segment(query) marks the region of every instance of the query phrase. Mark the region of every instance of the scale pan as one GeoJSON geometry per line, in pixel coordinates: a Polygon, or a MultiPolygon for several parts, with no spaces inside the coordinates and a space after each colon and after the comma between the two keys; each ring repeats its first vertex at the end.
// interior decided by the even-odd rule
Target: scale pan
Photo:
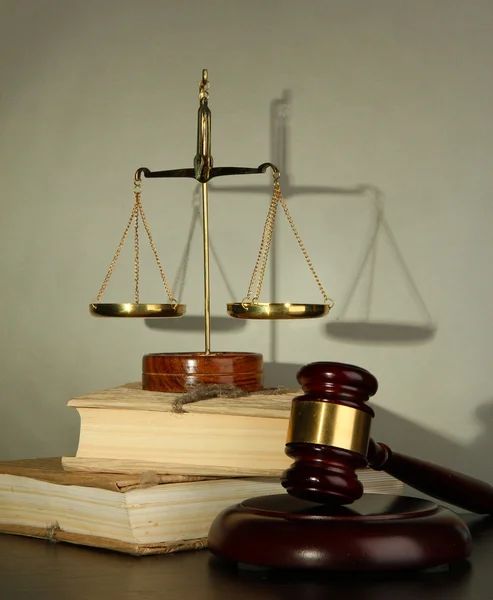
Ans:
{"type": "Polygon", "coordinates": [[[186,305],[178,303],[175,307],[171,304],[119,303],[92,303],[90,306],[90,313],[95,316],[104,317],[141,318],[175,318],[182,317],[186,311],[186,305]]]}
{"type": "Polygon", "coordinates": [[[329,312],[330,306],[326,304],[302,304],[280,303],[257,303],[253,304],[231,303],[227,305],[227,312],[231,317],[243,319],[271,320],[292,319],[301,319],[322,317],[329,312]]]}

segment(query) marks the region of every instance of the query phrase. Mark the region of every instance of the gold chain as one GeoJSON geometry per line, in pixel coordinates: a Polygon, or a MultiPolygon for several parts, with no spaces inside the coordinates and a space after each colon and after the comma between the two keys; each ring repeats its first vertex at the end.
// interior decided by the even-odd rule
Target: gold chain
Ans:
{"type": "Polygon", "coordinates": [[[278,204],[278,199],[274,191],[265,223],[260,246],[255,265],[250,282],[247,295],[242,302],[244,308],[247,303],[257,303],[259,297],[270,247],[278,204]],[[260,266],[260,275],[255,294],[252,299],[253,290],[259,271],[260,266]]]}
{"type": "Polygon", "coordinates": [[[135,205],[137,209],[134,224],[134,302],[139,305],[139,234],[138,230],[139,226],[139,221],[138,216],[140,205],[141,182],[136,180],[134,182],[134,187],[135,205]]]}
{"type": "Polygon", "coordinates": [[[300,248],[313,276],[324,299],[324,304],[328,304],[331,309],[335,302],[328,297],[324,289],[309,257],[305,247],[298,232],[281,191],[279,182],[280,176],[280,171],[275,167],[273,171],[274,186],[272,198],[265,223],[260,247],[250,283],[247,295],[242,302],[243,308],[250,304],[257,304],[259,298],[262,286],[274,229],[278,205],[280,203],[286,216],[300,248]],[[253,291],[257,277],[258,278],[254,294],[253,291]]]}
{"type": "Polygon", "coordinates": [[[134,229],[134,302],[139,305],[139,215],[140,215],[152,249],[168,297],[174,309],[179,304],[173,296],[160,261],[151,233],[149,226],[141,201],[141,192],[142,186],[140,174],[136,173],[134,180],[134,203],[131,215],[108,270],[95,302],[101,302],[104,293],[115,268],[118,259],[129,232],[132,223],[135,218],[134,229]]]}
{"type": "Polygon", "coordinates": [[[270,220],[268,224],[265,247],[263,258],[258,279],[257,287],[255,295],[253,299],[255,303],[258,302],[264,278],[269,253],[272,240],[279,201],[278,193],[275,187],[271,203],[273,207],[270,220]]]}
{"type": "MultiPolygon", "coordinates": [[[[334,304],[334,301],[328,297],[313,266],[313,265],[299,234],[294,224],[293,220],[283,196],[279,188],[279,200],[284,210],[286,216],[300,248],[303,254],[313,276],[324,299],[324,304],[328,304],[332,308],[334,304]]],[[[279,186],[278,181],[276,186],[279,186]]]]}
{"type": "Polygon", "coordinates": [[[137,207],[138,206],[134,205],[131,215],[113,258],[110,264],[108,271],[102,284],[99,292],[96,298],[96,302],[101,302],[104,293],[106,289],[108,283],[113,273],[114,269],[131,226],[137,212],[137,207]]]}
{"type": "Polygon", "coordinates": [[[139,210],[142,220],[145,229],[149,239],[150,245],[160,272],[161,278],[165,289],[169,299],[174,309],[178,305],[178,301],[173,297],[171,289],[165,276],[163,268],[161,262],[159,258],[155,244],[152,237],[148,222],[141,203],[139,201],[139,210]]]}

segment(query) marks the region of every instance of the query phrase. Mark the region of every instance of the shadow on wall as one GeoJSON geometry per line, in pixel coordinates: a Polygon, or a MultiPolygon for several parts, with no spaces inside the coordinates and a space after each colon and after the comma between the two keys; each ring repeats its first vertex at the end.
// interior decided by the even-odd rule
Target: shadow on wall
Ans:
{"type": "MultiPolygon", "coordinates": [[[[195,332],[204,330],[204,317],[197,315],[184,316],[182,319],[146,319],[146,326],[153,330],[158,331],[195,332]]],[[[212,316],[210,321],[212,331],[219,333],[238,333],[245,329],[247,321],[239,319],[234,319],[228,316],[223,317],[219,316],[212,316]]]]}
{"type": "Polygon", "coordinates": [[[436,328],[431,325],[422,325],[407,323],[396,323],[372,321],[372,322],[362,320],[360,321],[334,321],[326,325],[325,332],[328,337],[336,339],[340,341],[351,343],[384,345],[405,343],[409,344],[425,342],[433,338],[436,332],[436,328]]]}
{"type": "Polygon", "coordinates": [[[374,210],[375,220],[373,230],[365,246],[362,259],[343,302],[343,308],[338,319],[329,323],[325,329],[326,335],[339,340],[348,342],[382,344],[405,343],[423,343],[433,338],[436,332],[436,326],[415,280],[406,262],[384,214],[384,193],[374,186],[360,186],[360,192],[369,198],[374,210]],[[371,316],[374,283],[376,267],[377,247],[379,240],[384,234],[403,277],[403,282],[414,301],[420,315],[421,322],[416,323],[376,321],[371,316]],[[366,313],[364,319],[356,320],[347,320],[346,315],[355,293],[366,269],[370,270],[365,301],[366,313]]]}

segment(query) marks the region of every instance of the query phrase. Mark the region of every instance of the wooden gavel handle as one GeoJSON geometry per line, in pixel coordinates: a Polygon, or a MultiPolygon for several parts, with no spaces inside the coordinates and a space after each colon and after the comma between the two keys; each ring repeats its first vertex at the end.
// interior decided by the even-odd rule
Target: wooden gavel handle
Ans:
{"type": "Polygon", "coordinates": [[[493,514],[493,487],[486,483],[463,474],[408,456],[394,452],[386,445],[370,440],[368,455],[369,466],[375,470],[384,471],[406,484],[432,497],[478,514],[493,514]]]}

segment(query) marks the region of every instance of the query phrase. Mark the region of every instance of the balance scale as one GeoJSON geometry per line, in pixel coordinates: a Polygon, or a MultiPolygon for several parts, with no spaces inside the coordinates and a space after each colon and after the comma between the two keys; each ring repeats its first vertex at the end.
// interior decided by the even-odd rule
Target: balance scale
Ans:
{"type": "Polygon", "coordinates": [[[235,386],[247,392],[263,389],[263,358],[261,354],[245,352],[220,352],[211,350],[210,300],[209,217],[208,213],[209,199],[208,181],[216,177],[261,174],[271,170],[273,178],[273,192],[262,235],[259,249],[246,295],[240,302],[227,303],[227,312],[232,318],[258,320],[310,319],[326,316],[335,303],[326,294],[296,227],[280,188],[281,173],[277,167],[268,161],[255,168],[239,167],[214,167],[211,149],[211,112],[209,106],[209,92],[210,86],[208,71],[204,68],[199,86],[199,101],[197,131],[197,149],[192,168],[156,171],[143,167],[136,170],[134,177],[134,203],[130,217],[95,301],[90,304],[90,313],[97,317],[163,319],[184,317],[187,305],[179,303],[173,295],[156,248],[142,203],[142,178],[193,178],[201,184],[204,291],[204,326],[205,344],[204,351],[147,354],[143,357],[142,384],[144,390],[174,392],[183,392],[198,385],[222,384],[235,386]],[[279,205],[281,206],[322,296],[323,303],[277,303],[259,302],[279,205]],[[106,303],[102,300],[123,246],[132,227],[134,235],[134,301],[130,303],[106,303]],[[168,303],[141,303],[139,291],[139,225],[140,221],[143,226],[159,269],[164,289],[168,299],[168,303]]]}

